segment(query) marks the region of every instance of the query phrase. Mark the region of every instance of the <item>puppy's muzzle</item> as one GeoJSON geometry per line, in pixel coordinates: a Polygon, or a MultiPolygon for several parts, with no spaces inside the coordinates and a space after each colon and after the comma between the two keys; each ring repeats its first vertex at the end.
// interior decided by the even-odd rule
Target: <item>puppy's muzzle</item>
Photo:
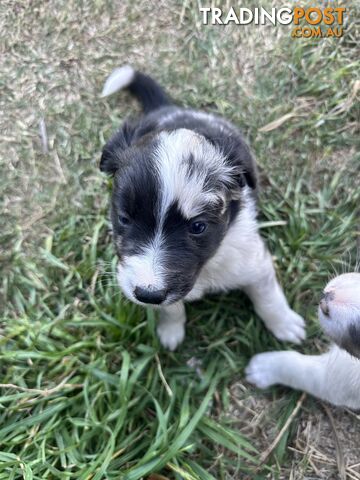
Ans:
{"type": "Polygon", "coordinates": [[[329,316],[329,305],[330,301],[334,299],[334,293],[332,292],[324,292],[320,300],[320,301],[319,305],[321,310],[325,316],[329,316]]]}
{"type": "Polygon", "coordinates": [[[143,303],[158,305],[162,303],[166,299],[167,293],[166,289],[155,290],[150,287],[143,287],[137,286],[134,291],[134,295],[137,300],[143,303]]]}

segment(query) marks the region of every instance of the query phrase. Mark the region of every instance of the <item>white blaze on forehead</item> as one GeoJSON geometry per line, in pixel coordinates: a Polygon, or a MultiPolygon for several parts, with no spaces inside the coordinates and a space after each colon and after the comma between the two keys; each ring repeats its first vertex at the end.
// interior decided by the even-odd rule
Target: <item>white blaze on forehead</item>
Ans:
{"type": "Polygon", "coordinates": [[[205,184],[209,173],[220,181],[229,182],[231,177],[232,167],[227,165],[223,156],[216,147],[215,147],[203,137],[188,129],[179,129],[172,132],[161,132],[158,137],[159,141],[158,147],[155,153],[156,164],[161,185],[161,197],[160,216],[164,215],[171,204],[176,201],[184,216],[190,219],[199,214],[206,205],[216,203],[221,197],[221,192],[212,189],[205,184]],[[193,158],[194,168],[189,163],[190,158],[193,158]],[[189,174],[189,165],[192,170],[189,174]]]}

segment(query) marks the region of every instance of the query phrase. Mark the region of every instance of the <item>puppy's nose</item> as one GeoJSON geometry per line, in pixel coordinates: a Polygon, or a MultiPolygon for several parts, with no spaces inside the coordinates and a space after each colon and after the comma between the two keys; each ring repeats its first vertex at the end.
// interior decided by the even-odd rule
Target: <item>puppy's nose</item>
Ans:
{"type": "Polygon", "coordinates": [[[158,290],[154,290],[150,288],[145,288],[137,286],[134,291],[134,296],[135,294],[136,299],[144,303],[155,304],[160,304],[165,300],[166,296],[167,293],[165,289],[158,290]]]}
{"type": "Polygon", "coordinates": [[[320,301],[320,308],[322,311],[324,315],[328,316],[329,314],[329,309],[326,301],[325,298],[322,298],[320,301]]]}
{"type": "Polygon", "coordinates": [[[329,314],[329,302],[334,299],[334,293],[332,292],[324,292],[320,300],[320,308],[322,311],[324,315],[328,316],[329,314]]]}

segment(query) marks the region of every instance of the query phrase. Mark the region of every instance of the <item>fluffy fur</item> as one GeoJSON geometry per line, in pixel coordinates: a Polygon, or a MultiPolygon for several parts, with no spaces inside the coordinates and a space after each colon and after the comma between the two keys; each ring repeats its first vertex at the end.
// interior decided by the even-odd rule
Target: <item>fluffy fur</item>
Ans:
{"type": "Polygon", "coordinates": [[[349,273],[338,276],[325,287],[318,311],[320,321],[326,333],[332,338],[335,343],[328,352],[317,356],[303,355],[297,352],[288,351],[270,352],[255,355],[246,369],[247,380],[261,388],[266,388],[275,384],[280,384],[305,391],[332,404],[356,409],[360,409],[360,273],[349,273]]]}
{"type": "Polygon", "coordinates": [[[118,282],[125,295],[135,303],[156,305],[159,310],[158,334],[163,345],[173,350],[184,339],[186,315],[183,302],[198,299],[208,292],[241,288],[245,290],[253,301],[257,312],[271,331],[280,339],[298,342],[304,338],[304,323],[301,317],[291,310],[277,281],[270,256],[258,232],[256,217],[256,193],[257,181],[256,166],[250,151],[240,132],[229,122],[214,115],[175,106],[161,87],[151,78],[127,66],[116,70],[107,81],[104,88],[104,95],[125,87],[139,99],[145,114],[138,120],[126,122],[105,145],[100,164],[101,171],[114,175],[111,211],[115,247],[118,257],[118,282]]]}

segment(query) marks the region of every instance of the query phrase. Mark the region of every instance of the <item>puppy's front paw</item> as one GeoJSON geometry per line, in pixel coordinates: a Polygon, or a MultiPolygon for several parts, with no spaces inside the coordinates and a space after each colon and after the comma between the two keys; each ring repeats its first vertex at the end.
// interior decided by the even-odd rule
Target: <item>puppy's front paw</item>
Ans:
{"type": "Polygon", "coordinates": [[[183,323],[178,322],[164,321],[160,321],[157,328],[157,333],[159,337],[161,344],[166,348],[172,351],[174,351],[180,343],[184,340],[185,334],[185,328],[183,323]]]}
{"type": "Polygon", "coordinates": [[[266,352],[253,356],[245,370],[246,376],[246,380],[259,388],[263,389],[280,382],[279,362],[283,361],[282,357],[284,352],[266,352]]]}
{"type": "Polygon", "coordinates": [[[305,323],[303,318],[295,312],[293,310],[289,309],[287,313],[284,317],[272,322],[269,328],[276,338],[282,341],[288,341],[297,344],[299,344],[306,338],[305,323]]]}

